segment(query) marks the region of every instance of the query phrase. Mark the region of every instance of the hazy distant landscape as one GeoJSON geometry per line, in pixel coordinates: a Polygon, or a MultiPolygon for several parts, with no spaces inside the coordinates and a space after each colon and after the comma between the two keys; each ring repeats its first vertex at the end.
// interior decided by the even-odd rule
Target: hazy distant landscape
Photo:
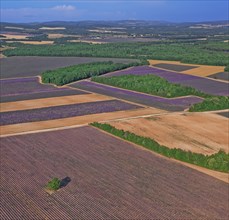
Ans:
{"type": "MultiPolygon", "coordinates": [[[[229,125],[229,23],[225,18],[224,13],[216,18],[216,14],[210,16],[210,2],[204,20],[200,15],[202,8],[196,8],[196,19],[187,22],[189,14],[187,8],[183,8],[187,15],[174,11],[173,6],[168,7],[167,2],[132,2],[133,6],[127,1],[116,3],[105,3],[99,8],[93,7],[94,1],[87,9],[88,19],[82,20],[86,12],[81,8],[83,4],[80,0],[77,8],[74,3],[59,5],[47,1],[42,7],[35,2],[32,7],[29,2],[19,4],[13,1],[13,5],[3,2],[3,20],[0,25],[0,98],[1,198],[0,219],[143,219],[228,219],[229,125]],[[165,14],[171,10],[178,18],[165,21],[165,14]],[[123,15],[127,5],[134,10],[139,9],[135,14],[123,15]],[[114,8],[114,13],[121,18],[114,21],[105,17],[113,14],[111,4],[114,8]],[[153,11],[157,19],[142,19],[153,11]],[[155,8],[164,8],[161,18],[155,8]],[[96,13],[100,19],[91,19],[96,13]],[[78,21],[74,16],[83,16],[78,21]],[[116,7],[120,7],[120,11],[116,12],[116,7]],[[134,15],[136,19],[128,18],[134,15]],[[54,18],[45,20],[49,16],[54,18]]],[[[194,9],[189,1],[189,6],[190,12],[194,9]]]]}

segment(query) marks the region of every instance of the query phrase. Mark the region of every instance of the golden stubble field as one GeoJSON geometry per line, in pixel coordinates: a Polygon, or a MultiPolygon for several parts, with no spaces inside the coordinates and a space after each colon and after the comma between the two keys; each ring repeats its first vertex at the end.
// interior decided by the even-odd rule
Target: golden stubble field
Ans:
{"type": "Polygon", "coordinates": [[[222,72],[224,72],[224,66],[211,66],[207,65],[189,64],[182,63],[179,61],[174,61],[156,60],[149,60],[150,65],[165,64],[177,65],[188,66],[197,66],[197,68],[186,70],[179,73],[187,74],[204,77],[217,73],[222,72]]]}
{"type": "Polygon", "coordinates": [[[205,154],[212,154],[217,152],[221,149],[229,153],[228,145],[229,146],[228,132],[229,134],[228,118],[212,113],[171,113],[169,114],[159,115],[146,118],[141,118],[126,120],[110,122],[111,125],[119,129],[127,130],[141,136],[149,137],[153,139],[162,145],[166,146],[170,148],[179,148],[188,151],[205,154]]]}

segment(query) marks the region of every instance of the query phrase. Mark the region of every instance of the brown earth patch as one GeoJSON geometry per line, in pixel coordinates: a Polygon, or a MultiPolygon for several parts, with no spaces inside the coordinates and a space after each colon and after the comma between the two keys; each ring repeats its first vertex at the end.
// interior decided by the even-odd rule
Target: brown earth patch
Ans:
{"type": "Polygon", "coordinates": [[[0,112],[16,111],[20,110],[24,110],[40,108],[55,106],[66,105],[81,103],[91,102],[98,101],[112,100],[114,98],[96,94],[87,94],[85,95],[74,95],[61,97],[47,98],[31,100],[29,100],[5,103],[0,103],[0,112]]]}
{"type": "Polygon", "coordinates": [[[127,130],[141,136],[144,136],[152,138],[161,144],[171,148],[180,148],[184,150],[189,150],[193,152],[207,154],[212,154],[217,152],[221,149],[229,153],[228,145],[229,147],[229,132],[228,119],[215,114],[207,113],[209,114],[199,113],[174,113],[170,114],[148,117],[150,118],[141,118],[128,120],[114,121],[109,123],[119,129],[127,130]]]}
{"type": "Polygon", "coordinates": [[[134,117],[147,116],[155,114],[164,113],[165,111],[159,109],[151,108],[144,108],[146,109],[141,109],[124,111],[120,111],[107,113],[95,114],[80,116],[73,117],[61,119],[49,120],[47,121],[33,122],[17,124],[1,126],[0,128],[0,132],[1,136],[6,136],[21,133],[27,133],[39,131],[49,129],[64,128],[62,127],[73,126],[86,125],[86,124],[98,121],[102,122],[112,120],[116,120],[130,117],[134,117]]]}

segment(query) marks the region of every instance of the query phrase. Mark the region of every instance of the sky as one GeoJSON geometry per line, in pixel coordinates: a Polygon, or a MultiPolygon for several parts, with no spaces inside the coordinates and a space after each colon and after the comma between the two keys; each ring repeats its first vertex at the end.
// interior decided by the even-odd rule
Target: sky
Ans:
{"type": "Polygon", "coordinates": [[[1,22],[27,22],[62,21],[102,20],[151,20],[177,22],[192,22],[222,20],[229,20],[229,11],[228,13],[229,4],[229,0],[147,0],[140,1],[124,0],[115,0],[117,1],[107,0],[101,1],[93,0],[89,1],[85,0],[60,0],[56,1],[52,0],[1,0],[0,14],[1,18],[1,22]]]}

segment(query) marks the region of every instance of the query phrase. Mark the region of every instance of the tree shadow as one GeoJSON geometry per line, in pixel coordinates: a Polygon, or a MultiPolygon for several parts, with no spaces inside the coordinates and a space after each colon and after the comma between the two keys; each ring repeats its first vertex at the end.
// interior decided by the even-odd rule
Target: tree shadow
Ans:
{"type": "Polygon", "coordinates": [[[60,183],[60,188],[66,187],[69,183],[71,180],[71,178],[70,177],[66,177],[62,179],[60,183]]]}

